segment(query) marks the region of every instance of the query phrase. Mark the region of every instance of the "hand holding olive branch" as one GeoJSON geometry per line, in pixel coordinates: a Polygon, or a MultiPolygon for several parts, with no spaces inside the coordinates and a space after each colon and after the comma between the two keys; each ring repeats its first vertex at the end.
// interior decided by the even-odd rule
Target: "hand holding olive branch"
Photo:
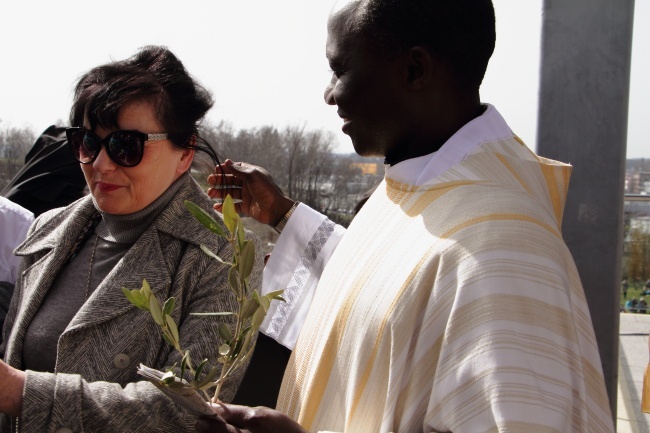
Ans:
{"type": "Polygon", "coordinates": [[[219,335],[223,341],[218,350],[220,356],[217,360],[221,365],[219,378],[215,381],[219,369],[217,365],[206,373],[202,372],[209,359],[203,359],[195,369],[189,351],[184,351],[180,346],[178,327],[170,315],[176,303],[173,297],[166,300],[162,306],[152,294],[148,283],[144,279],[142,288],[133,290],[122,288],[123,292],[129,301],[138,308],[149,311],[156,324],[160,327],[164,338],[182,357],[179,377],[175,375],[173,368],[163,375],[157,385],[170,391],[187,392],[188,388],[203,392],[206,399],[211,400],[205,390],[216,387],[212,401],[217,402],[221,387],[228,377],[246,363],[252,354],[255,346],[254,338],[264,318],[272,300],[282,300],[281,290],[262,295],[255,289],[249,295],[249,278],[254,266],[255,258],[254,242],[246,239],[242,221],[236,212],[232,198],[228,195],[222,204],[223,218],[227,231],[213,219],[210,214],[190,201],[184,202],[187,208],[199,222],[215,234],[224,238],[231,244],[233,251],[232,261],[226,262],[202,244],[201,249],[208,255],[228,267],[228,277],[229,285],[237,301],[238,312],[193,313],[193,315],[214,316],[235,315],[237,319],[234,331],[224,323],[220,323],[218,327],[219,335]],[[192,375],[188,382],[185,378],[186,370],[192,375]]]}

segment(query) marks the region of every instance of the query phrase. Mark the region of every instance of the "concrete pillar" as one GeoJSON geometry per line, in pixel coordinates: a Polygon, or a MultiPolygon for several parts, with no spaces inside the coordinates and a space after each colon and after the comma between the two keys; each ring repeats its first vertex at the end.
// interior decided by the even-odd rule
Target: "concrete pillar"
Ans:
{"type": "Polygon", "coordinates": [[[589,303],[591,315],[598,341],[612,412],[616,418],[618,366],[619,292],[620,294],[625,161],[634,0],[544,0],[541,72],[537,151],[540,155],[570,163],[574,166],[563,224],[563,235],[575,259],[589,303]]]}

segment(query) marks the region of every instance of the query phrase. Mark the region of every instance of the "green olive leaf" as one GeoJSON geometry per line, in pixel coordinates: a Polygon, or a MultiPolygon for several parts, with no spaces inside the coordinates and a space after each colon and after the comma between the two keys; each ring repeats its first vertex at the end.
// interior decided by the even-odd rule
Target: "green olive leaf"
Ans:
{"type": "Polygon", "coordinates": [[[163,339],[169,344],[174,347],[176,346],[176,344],[167,334],[163,333],[163,339]]]}
{"type": "Polygon", "coordinates": [[[165,301],[163,308],[163,315],[170,315],[172,312],[175,305],[175,297],[171,297],[165,301]]]}
{"type": "Polygon", "coordinates": [[[224,223],[230,232],[231,233],[235,233],[236,228],[240,220],[239,215],[236,213],[234,203],[231,196],[228,194],[225,198],[222,204],[222,210],[224,223]]]}
{"type": "Polygon", "coordinates": [[[177,345],[180,341],[180,340],[178,328],[174,320],[173,319],[170,315],[166,315],[165,318],[166,323],[177,345]]]}
{"type": "Polygon", "coordinates": [[[243,341],[241,348],[248,348],[252,334],[251,331],[252,331],[252,327],[248,326],[242,333],[243,341]]]}
{"type": "Polygon", "coordinates": [[[147,302],[148,302],[151,297],[151,291],[149,283],[145,280],[147,279],[143,279],[143,284],[141,290],[142,292],[146,298],[147,302]]]}
{"type": "Polygon", "coordinates": [[[130,290],[125,287],[122,287],[122,291],[125,296],[130,303],[135,306],[139,308],[140,308],[138,301],[135,295],[134,296],[134,292],[137,292],[137,290],[130,290]]]}
{"type": "Polygon", "coordinates": [[[228,277],[229,279],[229,284],[234,294],[238,299],[240,298],[239,287],[239,277],[237,268],[233,267],[231,267],[229,271],[228,277]]]}
{"type": "Polygon", "coordinates": [[[220,336],[223,340],[227,342],[231,341],[233,337],[232,332],[230,328],[227,324],[222,322],[218,324],[218,332],[220,336]]]}
{"type": "Polygon", "coordinates": [[[254,296],[258,301],[260,305],[263,309],[263,313],[266,314],[270,306],[270,299],[266,296],[261,296],[257,293],[254,292],[254,296]]]}
{"type": "Polygon", "coordinates": [[[123,293],[131,304],[140,309],[147,311],[149,311],[149,302],[141,291],[140,289],[129,290],[123,286],[122,291],[123,293]]]}
{"type": "Polygon", "coordinates": [[[256,332],[259,328],[263,321],[265,316],[265,312],[263,308],[263,307],[260,306],[254,314],[251,321],[251,327],[254,332],[256,332]]]}
{"type": "Polygon", "coordinates": [[[217,366],[213,366],[210,370],[204,377],[197,385],[198,388],[202,390],[215,386],[212,382],[219,372],[221,367],[217,366]]]}
{"type": "Polygon", "coordinates": [[[243,247],[241,251],[241,256],[239,266],[239,273],[243,278],[247,278],[251,273],[253,269],[255,261],[255,252],[254,245],[252,241],[245,241],[243,247]]]}
{"type": "Polygon", "coordinates": [[[240,221],[237,226],[237,240],[240,250],[242,250],[244,246],[244,242],[246,241],[244,228],[242,223],[240,221]]]}
{"type": "Polygon", "coordinates": [[[223,264],[228,264],[226,262],[204,245],[200,245],[200,249],[206,254],[210,257],[217,260],[218,261],[223,264]]]}
{"type": "Polygon", "coordinates": [[[219,223],[207,212],[197,205],[190,201],[187,200],[184,202],[186,207],[199,222],[204,226],[214,233],[225,238],[227,235],[219,223]]]}
{"type": "Polygon", "coordinates": [[[201,373],[208,360],[206,357],[199,365],[196,370],[194,377],[194,381],[198,382],[201,375],[201,373]]]}
{"type": "Polygon", "coordinates": [[[185,371],[187,367],[189,359],[189,351],[185,351],[184,355],[181,360],[180,371],[180,377],[183,378],[185,374],[185,371]]]}
{"type": "Polygon", "coordinates": [[[284,301],[284,300],[281,295],[285,291],[282,289],[280,290],[272,291],[265,295],[269,300],[279,300],[284,301]]]}
{"type": "Polygon", "coordinates": [[[162,310],[158,301],[155,296],[150,296],[149,301],[149,307],[151,315],[156,323],[160,326],[164,326],[164,320],[162,314],[162,310]]]}
{"type": "Polygon", "coordinates": [[[251,297],[251,298],[246,300],[242,309],[242,319],[245,320],[251,317],[255,312],[259,306],[259,303],[255,298],[251,297]]]}
{"type": "Polygon", "coordinates": [[[203,313],[190,313],[190,315],[195,316],[226,316],[235,315],[235,313],[231,312],[207,312],[203,313]]]}

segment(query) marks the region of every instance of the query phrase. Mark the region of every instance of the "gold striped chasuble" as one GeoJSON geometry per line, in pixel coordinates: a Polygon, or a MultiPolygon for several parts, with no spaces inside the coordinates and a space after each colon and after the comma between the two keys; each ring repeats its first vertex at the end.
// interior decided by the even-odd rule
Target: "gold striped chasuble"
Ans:
{"type": "Polygon", "coordinates": [[[354,220],[327,265],[286,372],[277,406],[311,431],[380,432],[612,432],[613,426],[589,312],[574,262],[561,237],[560,227],[571,166],[538,157],[515,138],[481,144],[460,163],[421,187],[408,185],[386,178],[354,220]]]}

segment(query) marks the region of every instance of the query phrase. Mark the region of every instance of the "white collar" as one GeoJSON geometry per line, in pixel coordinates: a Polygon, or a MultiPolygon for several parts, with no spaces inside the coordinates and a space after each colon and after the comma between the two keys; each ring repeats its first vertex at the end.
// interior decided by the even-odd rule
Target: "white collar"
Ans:
{"type": "Polygon", "coordinates": [[[438,151],[419,157],[406,160],[392,166],[385,165],[386,176],[401,183],[418,186],[422,185],[433,179],[464,159],[468,154],[481,144],[510,137],[514,135],[503,118],[494,106],[490,104],[485,104],[487,108],[484,113],[466,124],[444,143],[438,151]]]}

